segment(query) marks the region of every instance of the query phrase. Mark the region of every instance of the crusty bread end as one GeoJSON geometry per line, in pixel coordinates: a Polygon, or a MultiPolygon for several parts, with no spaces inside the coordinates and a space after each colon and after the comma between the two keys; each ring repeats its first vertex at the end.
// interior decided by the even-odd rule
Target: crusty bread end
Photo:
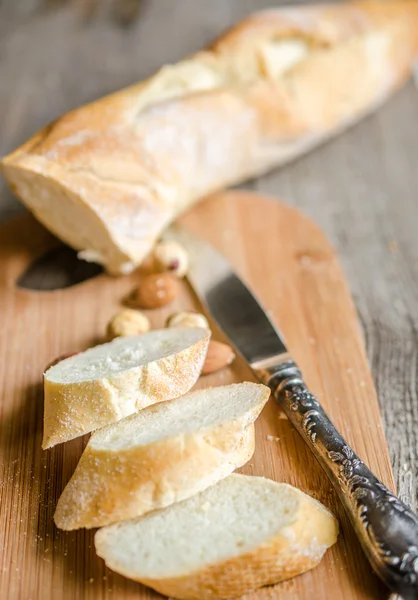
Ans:
{"type": "Polygon", "coordinates": [[[45,396],[43,449],[48,448],[117,421],[151,404],[175,398],[189,391],[199,377],[206,355],[210,334],[207,330],[195,328],[174,328],[154,331],[137,336],[118,338],[111,342],[90,349],[66,359],[48,369],[44,375],[44,390],[45,396]]]}

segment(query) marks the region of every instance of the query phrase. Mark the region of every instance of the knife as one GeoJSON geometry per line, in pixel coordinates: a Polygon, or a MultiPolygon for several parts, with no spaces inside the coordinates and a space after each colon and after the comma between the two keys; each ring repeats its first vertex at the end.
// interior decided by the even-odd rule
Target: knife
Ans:
{"type": "Polygon", "coordinates": [[[343,505],[371,566],[390,589],[407,600],[418,600],[418,517],[380,481],[360,459],[335,428],[316,397],[309,391],[303,379],[301,371],[288,352],[283,336],[271,321],[259,301],[235,273],[228,261],[214,247],[177,225],[173,225],[166,232],[165,239],[177,240],[188,250],[190,264],[188,272],[188,278],[196,294],[232,343],[248,363],[257,379],[269,386],[275,399],[309,447],[329,478],[343,505]]]}

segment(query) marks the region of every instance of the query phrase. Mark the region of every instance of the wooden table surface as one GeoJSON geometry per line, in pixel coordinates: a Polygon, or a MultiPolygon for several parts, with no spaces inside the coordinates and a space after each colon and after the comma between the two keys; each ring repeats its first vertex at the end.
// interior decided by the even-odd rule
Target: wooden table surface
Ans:
{"type": "MultiPolygon", "coordinates": [[[[316,220],[334,244],[347,275],[364,330],[368,354],[382,412],[395,477],[400,497],[417,510],[418,409],[417,391],[418,367],[418,92],[411,82],[375,115],[306,157],[244,186],[281,198],[302,209],[316,220]]],[[[253,11],[280,2],[269,0],[142,0],[138,20],[129,27],[122,27],[113,19],[111,2],[100,2],[100,10],[89,23],[81,18],[79,5],[88,0],[46,2],[54,6],[47,11],[40,0],[0,0],[0,155],[9,152],[43,125],[69,109],[143,78],[165,62],[172,62],[200,48],[230,24],[253,11]]],[[[0,219],[23,209],[1,179],[0,184],[0,219]]]]}

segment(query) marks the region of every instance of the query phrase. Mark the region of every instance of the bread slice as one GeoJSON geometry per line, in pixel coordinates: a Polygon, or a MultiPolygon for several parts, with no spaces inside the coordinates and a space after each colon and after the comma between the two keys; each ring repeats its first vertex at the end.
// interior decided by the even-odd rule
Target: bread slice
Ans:
{"type": "Polygon", "coordinates": [[[68,530],[83,527],[98,527],[120,520],[135,517],[190,497],[230,474],[234,469],[246,463],[254,453],[254,421],[269,398],[270,392],[266,386],[253,383],[243,383],[196,391],[170,402],[155,405],[96,432],[91,438],[71,479],[58,502],[55,517],[56,526],[68,530]]]}
{"type": "Polygon", "coordinates": [[[235,597],[262,586],[275,583],[302,573],[316,566],[328,548],[335,543],[338,533],[338,523],[332,514],[318,502],[292,486],[278,483],[264,478],[233,474],[192,498],[142,518],[118,523],[100,530],[95,535],[96,551],[111,569],[173,598],[192,600],[235,597]]]}
{"type": "Polygon", "coordinates": [[[174,328],[154,331],[138,336],[119,338],[109,343],[95,347],[66,359],[48,369],[44,375],[44,386],[45,396],[43,449],[48,448],[119,420],[151,404],[175,398],[187,392],[198,378],[205,358],[210,334],[206,330],[197,328],[174,328]]]}

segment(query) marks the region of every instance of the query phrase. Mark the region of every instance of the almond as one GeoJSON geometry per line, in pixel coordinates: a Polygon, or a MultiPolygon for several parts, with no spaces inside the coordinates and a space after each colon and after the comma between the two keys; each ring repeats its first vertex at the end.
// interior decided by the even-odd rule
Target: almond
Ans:
{"type": "Polygon", "coordinates": [[[206,359],[202,369],[202,375],[213,373],[231,364],[235,358],[235,353],[229,345],[216,341],[210,341],[209,344],[206,359]]]}
{"type": "Polygon", "coordinates": [[[179,287],[178,280],[174,276],[167,273],[149,275],[143,279],[140,285],[133,293],[129,300],[129,304],[133,306],[145,309],[153,309],[162,307],[173,301],[179,292],[179,287]]]}

